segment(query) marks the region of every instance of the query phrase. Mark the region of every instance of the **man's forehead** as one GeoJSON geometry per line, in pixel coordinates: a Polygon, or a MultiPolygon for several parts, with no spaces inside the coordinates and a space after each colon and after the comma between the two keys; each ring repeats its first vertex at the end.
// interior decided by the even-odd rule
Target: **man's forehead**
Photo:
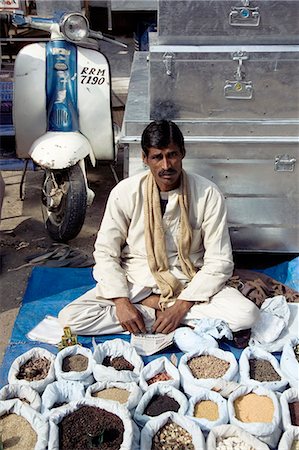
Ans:
{"type": "Polygon", "coordinates": [[[167,147],[163,148],[150,147],[148,151],[149,154],[158,154],[163,153],[167,154],[167,153],[175,151],[179,151],[180,153],[180,150],[178,146],[174,144],[169,144],[167,147]]]}

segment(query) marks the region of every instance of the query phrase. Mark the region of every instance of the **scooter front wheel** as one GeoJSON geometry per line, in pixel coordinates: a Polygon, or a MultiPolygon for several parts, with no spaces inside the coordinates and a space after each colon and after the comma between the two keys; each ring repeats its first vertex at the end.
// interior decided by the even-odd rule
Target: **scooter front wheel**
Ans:
{"type": "Polygon", "coordinates": [[[76,237],[82,228],[85,218],[87,203],[87,194],[84,176],[78,163],[66,169],[56,170],[46,170],[43,182],[42,191],[42,202],[46,211],[45,224],[48,232],[53,240],[61,242],[66,242],[76,237]]]}

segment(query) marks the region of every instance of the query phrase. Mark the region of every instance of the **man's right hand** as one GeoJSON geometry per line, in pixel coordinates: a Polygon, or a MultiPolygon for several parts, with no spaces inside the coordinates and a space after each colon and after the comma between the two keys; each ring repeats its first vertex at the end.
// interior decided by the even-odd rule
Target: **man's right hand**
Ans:
{"type": "Polygon", "coordinates": [[[134,334],[142,333],[146,333],[146,330],[142,314],[140,312],[130,301],[127,297],[123,297],[119,298],[114,298],[113,300],[115,304],[116,308],[116,314],[119,321],[124,330],[134,334]]]}

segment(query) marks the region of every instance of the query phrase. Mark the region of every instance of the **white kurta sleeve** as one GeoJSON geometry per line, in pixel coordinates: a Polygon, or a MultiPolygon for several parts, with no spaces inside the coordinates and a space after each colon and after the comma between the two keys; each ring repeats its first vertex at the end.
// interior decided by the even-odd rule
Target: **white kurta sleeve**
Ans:
{"type": "Polygon", "coordinates": [[[126,240],[129,224],[129,219],[126,213],[126,203],[118,185],[111,192],[109,196],[101,226],[96,239],[94,255],[95,260],[95,264],[93,272],[93,276],[97,282],[97,295],[109,299],[119,297],[128,297],[128,287],[126,275],[121,266],[121,250],[126,240]]]}
{"type": "Polygon", "coordinates": [[[201,227],[204,250],[203,265],[187,286],[181,293],[178,298],[182,300],[206,302],[215,294],[221,290],[233,272],[233,262],[231,245],[227,223],[227,215],[225,202],[221,193],[214,187],[209,187],[207,194],[201,227]]]}

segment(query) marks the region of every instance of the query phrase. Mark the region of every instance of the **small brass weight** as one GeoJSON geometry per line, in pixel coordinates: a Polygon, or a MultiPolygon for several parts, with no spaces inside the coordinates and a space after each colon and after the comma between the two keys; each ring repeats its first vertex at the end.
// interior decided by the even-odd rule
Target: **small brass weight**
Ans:
{"type": "Polygon", "coordinates": [[[61,340],[58,345],[58,347],[59,351],[66,347],[78,344],[77,337],[77,335],[72,334],[70,327],[64,327],[64,334],[61,339],[61,340]]]}

